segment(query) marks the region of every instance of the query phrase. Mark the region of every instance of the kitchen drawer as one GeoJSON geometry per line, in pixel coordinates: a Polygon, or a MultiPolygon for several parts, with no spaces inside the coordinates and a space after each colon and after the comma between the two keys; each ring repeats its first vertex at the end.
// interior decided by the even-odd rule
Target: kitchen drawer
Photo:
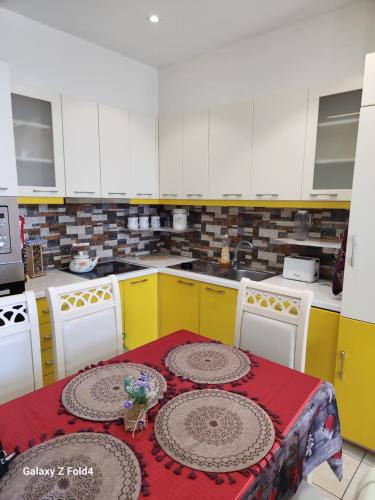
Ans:
{"type": "Polygon", "coordinates": [[[55,382],[55,373],[54,371],[48,374],[43,376],[43,383],[44,387],[45,387],[55,382]]]}
{"type": "Polygon", "coordinates": [[[54,372],[55,363],[54,362],[54,355],[53,348],[48,349],[44,350],[41,352],[42,362],[42,369],[43,377],[54,372]]]}
{"type": "Polygon", "coordinates": [[[50,314],[49,307],[47,299],[43,298],[37,300],[37,306],[39,322],[40,325],[50,322],[50,314]]]}
{"type": "Polygon", "coordinates": [[[52,336],[52,332],[51,323],[45,323],[40,325],[39,329],[40,335],[40,343],[41,349],[42,351],[53,347],[52,336]]]}

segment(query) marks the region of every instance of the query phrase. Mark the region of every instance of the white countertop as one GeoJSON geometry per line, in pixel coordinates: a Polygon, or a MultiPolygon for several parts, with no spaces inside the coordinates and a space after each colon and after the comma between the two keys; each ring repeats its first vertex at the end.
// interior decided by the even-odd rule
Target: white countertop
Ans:
{"type": "Polygon", "coordinates": [[[155,254],[140,256],[133,257],[117,258],[116,260],[140,266],[162,268],[196,260],[196,259],[165,254],[159,253],[161,254],[155,254]],[[150,260],[146,260],[148,256],[152,258],[150,260]]]}
{"type": "MultiPolygon", "coordinates": [[[[166,265],[173,265],[194,260],[192,259],[173,256],[170,260],[164,261],[162,266],[157,266],[151,267],[151,264],[144,265],[142,260],[136,262],[135,258],[117,259],[135,264],[144,266],[144,269],[116,275],[119,280],[130,279],[152,274],[161,273],[218,285],[230,288],[239,289],[240,282],[202,274],[189,271],[167,268],[166,265]],[[172,264],[166,264],[171,260],[172,264]]],[[[320,280],[314,283],[307,283],[286,279],[281,276],[269,277],[265,282],[287,288],[305,289],[313,291],[314,295],[313,304],[314,307],[340,312],[341,310],[341,294],[335,297],[331,290],[331,283],[326,281],[320,280]]],[[[72,274],[57,270],[48,271],[45,276],[31,279],[26,283],[26,290],[33,290],[37,298],[45,297],[45,291],[48,287],[68,285],[69,284],[87,280],[81,276],[72,274]]]]}

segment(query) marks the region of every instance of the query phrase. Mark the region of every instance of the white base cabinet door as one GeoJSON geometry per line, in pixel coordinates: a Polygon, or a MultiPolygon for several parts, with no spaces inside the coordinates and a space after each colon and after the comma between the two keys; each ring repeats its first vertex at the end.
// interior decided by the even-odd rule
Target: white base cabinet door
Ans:
{"type": "Polygon", "coordinates": [[[160,198],[165,199],[177,199],[182,197],[182,117],[178,115],[173,116],[159,117],[159,170],[160,198]]]}
{"type": "Polygon", "coordinates": [[[18,184],[18,193],[22,196],[53,197],[64,197],[66,193],[63,144],[61,104],[61,98],[60,94],[20,86],[12,88],[12,103],[18,184]]]}
{"type": "Polygon", "coordinates": [[[254,102],[253,138],[252,159],[251,192],[251,198],[255,200],[297,200],[301,198],[307,111],[308,94],[307,90],[286,94],[257,98],[254,102]]]}
{"type": "Polygon", "coordinates": [[[209,143],[209,111],[184,114],[183,121],[183,197],[189,199],[204,199],[209,197],[208,151],[209,143]]]}
{"type": "Polygon", "coordinates": [[[15,153],[14,139],[12,123],[12,114],[10,90],[10,83],[9,68],[7,64],[0,61],[0,111],[1,115],[0,124],[0,196],[15,196],[18,194],[17,189],[17,179],[15,153]]]}
{"type": "Polygon", "coordinates": [[[67,197],[89,198],[101,196],[100,169],[99,144],[98,117],[98,107],[96,103],[69,97],[63,96],[62,101],[63,123],[64,150],[65,158],[66,188],[67,197]]]}
{"type": "Polygon", "coordinates": [[[154,116],[132,113],[130,116],[130,137],[131,159],[131,196],[134,198],[158,198],[158,189],[159,185],[157,159],[157,122],[154,116]]]}
{"type": "Polygon", "coordinates": [[[209,135],[209,176],[210,198],[215,199],[227,199],[231,200],[248,199],[250,190],[251,148],[253,106],[251,102],[245,102],[221,107],[212,108],[210,112],[209,135]]]}
{"type": "Polygon", "coordinates": [[[126,110],[104,105],[99,105],[99,130],[100,152],[101,178],[101,194],[103,198],[114,198],[118,199],[130,197],[130,129],[129,114],[126,110]]]}

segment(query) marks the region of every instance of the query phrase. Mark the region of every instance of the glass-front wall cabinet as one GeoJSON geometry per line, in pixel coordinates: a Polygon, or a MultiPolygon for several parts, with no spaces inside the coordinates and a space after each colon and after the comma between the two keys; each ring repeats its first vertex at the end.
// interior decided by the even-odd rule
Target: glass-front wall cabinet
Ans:
{"type": "Polygon", "coordinates": [[[43,96],[35,92],[20,92],[14,91],[11,96],[12,100],[13,125],[14,131],[19,196],[28,196],[54,197],[65,195],[65,188],[62,135],[61,105],[59,96],[43,96]]]}
{"type": "Polygon", "coordinates": [[[310,96],[305,161],[305,170],[303,192],[303,198],[310,199],[350,200],[352,186],[360,110],[361,104],[362,90],[358,89],[328,95],[310,96]]]}

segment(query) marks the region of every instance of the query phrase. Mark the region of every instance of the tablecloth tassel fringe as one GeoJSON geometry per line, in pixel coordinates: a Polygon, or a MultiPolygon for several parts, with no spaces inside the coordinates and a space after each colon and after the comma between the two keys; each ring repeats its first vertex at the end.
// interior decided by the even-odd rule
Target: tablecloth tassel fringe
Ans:
{"type": "Polygon", "coordinates": [[[173,470],[174,474],[179,475],[181,475],[182,471],[184,467],[184,466],[180,464],[174,469],[173,470]]]}
{"type": "Polygon", "coordinates": [[[120,417],[114,421],[114,424],[118,426],[122,426],[124,423],[124,418],[122,417],[120,417]]]}
{"type": "Polygon", "coordinates": [[[165,457],[166,459],[167,455],[165,454],[160,454],[160,453],[155,457],[156,459],[156,461],[161,462],[164,460],[165,457]]]}
{"type": "Polygon", "coordinates": [[[227,477],[229,484],[231,484],[231,485],[236,483],[236,479],[229,473],[225,473],[227,477]]]}
{"type": "Polygon", "coordinates": [[[28,443],[28,447],[31,448],[34,446],[35,446],[36,442],[37,441],[33,438],[29,440],[28,443]]]}
{"type": "Polygon", "coordinates": [[[249,468],[236,471],[243,476],[247,478],[251,475],[249,474],[252,473],[256,476],[258,475],[257,470],[256,473],[253,472],[252,467],[249,468]]]}
{"type": "Polygon", "coordinates": [[[188,477],[188,479],[194,480],[198,477],[197,476],[196,472],[192,469],[191,469],[187,477],[188,477]]]}
{"type": "Polygon", "coordinates": [[[43,442],[48,438],[48,437],[47,433],[42,433],[40,436],[40,441],[43,442]]]}
{"type": "Polygon", "coordinates": [[[174,460],[172,459],[170,460],[164,464],[164,467],[167,469],[171,469],[174,463],[174,460]]]}

